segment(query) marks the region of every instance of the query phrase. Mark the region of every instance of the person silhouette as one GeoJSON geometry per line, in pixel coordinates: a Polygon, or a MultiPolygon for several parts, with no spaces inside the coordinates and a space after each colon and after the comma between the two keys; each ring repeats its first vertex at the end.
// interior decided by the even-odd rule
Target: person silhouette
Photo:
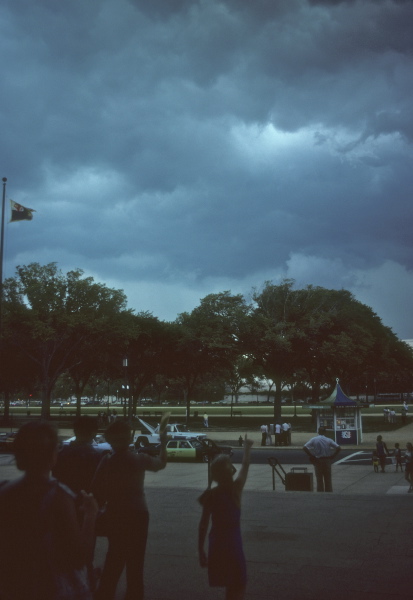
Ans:
{"type": "Polygon", "coordinates": [[[144,483],[145,471],[158,471],[165,468],[167,459],[166,450],[166,429],[167,419],[163,418],[160,427],[160,436],[161,444],[159,457],[153,457],[145,453],[135,453],[129,450],[131,439],[131,428],[127,422],[118,419],[109,425],[105,433],[106,441],[112,446],[113,454],[105,456],[100,463],[91,486],[100,506],[106,504],[106,510],[108,533],[108,550],[95,598],[97,600],[111,600],[115,597],[118,581],[126,566],[127,587],[126,598],[136,600],[142,600],[144,596],[144,587],[143,572],[149,521],[149,514],[144,492],[144,483]]]}
{"type": "Polygon", "coordinates": [[[82,491],[80,505],[82,520],[80,525],[76,510],[75,497],[72,491],[50,476],[56,460],[58,449],[58,434],[50,424],[37,421],[33,421],[21,427],[14,440],[13,445],[17,468],[25,473],[13,481],[3,482],[0,488],[0,510],[3,517],[0,521],[0,599],[5,600],[21,600],[26,597],[35,600],[55,600],[64,588],[70,586],[79,600],[92,600],[85,567],[92,561],[95,536],[94,531],[98,506],[92,495],[82,491]]]}
{"type": "Polygon", "coordinates": [[[208,567],[208,577],[210,586],[226,587],[226,600],[240,600],[244,598],[247,580],[246,565],[243,549],[240,527],[240,512],[242,491],[247,480],[250,458],[250,450],[253,442],[245,436],[242,465],[238,476],[233,480],[235,470],[228,455],[218,455],[211,464],[211,479],[219,484],[213,489],[209,488],[198,498],[202,506],[202,516],[199,524],[198,547],[199,560],[201,567],[208,567]],[[210,520],[212,524],[209,536],[208,557],[205,552],[204,546],[210,520]]]}

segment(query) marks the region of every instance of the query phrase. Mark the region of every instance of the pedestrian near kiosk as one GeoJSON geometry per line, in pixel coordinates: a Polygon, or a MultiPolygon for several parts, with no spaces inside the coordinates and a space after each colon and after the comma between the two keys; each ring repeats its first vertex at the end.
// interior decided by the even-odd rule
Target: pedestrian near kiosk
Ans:
{"type": "Polygon", "coordinates": [[[281,435],[281,444],[286,446],[289,445],[288,442],[288,436],[289,426],[287,422],[284,422],[281,427],[282,432],[281,435]]]}
{"type": "Polygon", "coordinates": [[[265,425],[261,425],[260,429],[261,431],[261,446],[266,446],[267,436],[267,426],[265,425]]]}
{"type": "Polygon", "coordinates": [[[386,444],[383,440],[381,435],[378,435],[376,439],[376,449],[379,460],[381,471],[383,474],[385,472],[386,458],[390,454],[387,448],[386,444]]]}
{"type": "Polygon", "coordinates": [[[282,429],[280,423],[277,422],[275,425],[275,446],[279,446],[281,441],[281,435],[282,429]]]}
{"type": "Polygon", "coordinates": [[[310,439],[303,447],[303,451],[309,456],[311,461],[314,465],[317,484],[317,492],[332,492],[332,476],[331,469],[332,459],[340,452],[341,448],[338,444],[331,439],[325,436],[326,431],[324,427],[319,427],[318,431],[318,435],[310,439]]]}
{"type": "Polygon", "coordinates": [[[402,455],[399,443],[395,443],[395,449],[393,452],[394,459],[395,461],[396,471],[397,473],[400,466],[400,471],[403,472],[402,457],[402,455]]]}

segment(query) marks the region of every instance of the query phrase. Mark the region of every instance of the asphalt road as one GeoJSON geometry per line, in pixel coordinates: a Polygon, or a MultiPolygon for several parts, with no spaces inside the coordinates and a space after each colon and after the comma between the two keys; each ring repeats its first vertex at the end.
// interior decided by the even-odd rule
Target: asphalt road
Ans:
{"type": "MultiPolygon", "coordinates": [[[[280,447],[278,448],[267,448],[263,449],[257,448],[251,454],[251,463],[256,464],[268,464],[268,458],[275,456],[282,465],[307,464],[311,464],[304,452],[300,449],[285,449],[280,447]]],[[[342,449],[338,456],[333,461],[341,464],[362,465],[372,465],[372,460],[371,451],[362,450],[358,451],[353,450],[342,449]]],[[[242,449],[234,449],[232,459],[234,463],[240,463],[242,459],[242,449]]],[[[391,464],[391,458],[387,457],[387,463],[391,464]]]]}
{"type": "MultiPolygon", "coordinates": [[[[269,457],[276,457],[282,466],[289,465],[302,465],[308,463],[309,467],[312,465],[302,450],[298,449],[268,448],[256,448],[251,454],[251,464],[268,464],[269,457]]],[[[357,466],[360,465],[368,466],[372,464],[371,451],[362,450],[358,451],[342,449],[338,456],[333,461],[337,463],[357,466]]],[[[0,453],[0,465],[6,465],[12,463],[14,459],[13,455],[4,453],[0,453]]],[[[232,459],[235,464],[241,464],[243,449],[234,449],[232,459]]],[[[386,463],[391,464],[391,459],[389,456],[386,463]]]]}

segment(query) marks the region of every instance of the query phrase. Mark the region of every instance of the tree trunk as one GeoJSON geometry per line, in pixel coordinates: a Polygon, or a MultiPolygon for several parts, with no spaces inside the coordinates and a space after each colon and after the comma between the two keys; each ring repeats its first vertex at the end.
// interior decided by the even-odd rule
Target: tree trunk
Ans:
{"type": "Polygon", "coordinates": [[[274,417],[275,423],[281,421],[281,400],[282,382],[281,378],[275,378],[274,381],[275,385],[274,406],[274,417]]]}
{"type": "Polygon", "coordinates": [[[50,408],[51,392],[51,388],[45,383],[42,389],[42,400],[41,415],[42,419],[46,420],[50,420],[50,408]]]}
{"type": "Polygon", "coordinates": [[[311,393],[311,398],[313,403],[315,403],[319,402],[320,392],[320,382],[312,382],[311,393]]]}
{"type": "Polygon", "coordinates": [[[189,428],[190,416],[190,396],[188,392],[188,389],[185,388],[183,392],[184,396],[184,400],[186,407],[186,424],[189,428]]]}
{"type": "Polygon", "coordinates": [[[9,391],[5,391],[4,394],[4,422],[8,422],[8,421],[10,417],[10,395],[9,391]]]}

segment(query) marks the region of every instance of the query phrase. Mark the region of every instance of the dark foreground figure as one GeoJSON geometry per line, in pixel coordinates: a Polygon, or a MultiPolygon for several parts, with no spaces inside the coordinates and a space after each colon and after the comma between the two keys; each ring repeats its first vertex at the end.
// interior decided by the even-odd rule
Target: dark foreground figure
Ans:
{"type": "Polygon", "coordinates": [[[243,462],[238,476],[234,481],[233,477],[235,470],[228,456],[220,455],[214,459],[211,465],[211,474],[212,480],[217,482],[217,486],[204,492],[199,500],[202,506],[203,510],[199,526],[198,548],[200,565],[208,568],[208,576],[210,586],[226,587],[226,600],[240,600],[244,597],[247,580],[246,565],[243,549],[240,527],[240,513],[242,492],[247,478],[252,442],[245,437],[243,462]],[[204,547],[210,520],[212,524],[209,536],[208,559],[204,547]]]}
{"type": "Polygon", "coordinates": [[[122,421],[116,421],[107,428],[105,438],[113,449],[113,454],[105,456],[100,463],[92,484],[92,489],[101,507],[106,503],[107,531],[109,545],[103,570],[96,595],[96,600],[112,600],[115,596],[118,581],[125,567],[127,584],[126,600],[142,600],[144,596],[144,586],[143,573],[149,521],[149,514],[144,492],[144,484],[145,470],[158,471],[166,467],[166,424],[162,427],[161,438],[161,449],[159,457],[152,457],[144,453],[135,454],[130,452],[131,430],[128,424],[122,421]]]}
{"type": "Polygon", "coordinates": [[[92,561],[95,523],[98,507],[92,495],[80,493],[82,519],[80,524],[76,510],[74,493],[49,475],[56,460],[58,448],[57,433],[48,423],[32,422],[22,427],[17,434],[13,446],[17,467],[25,473],[20,479],[2,483],[0,490],[0,600],[57,600],[71,598],[78,600],[92,600],[85,566],[92,561]]]}

